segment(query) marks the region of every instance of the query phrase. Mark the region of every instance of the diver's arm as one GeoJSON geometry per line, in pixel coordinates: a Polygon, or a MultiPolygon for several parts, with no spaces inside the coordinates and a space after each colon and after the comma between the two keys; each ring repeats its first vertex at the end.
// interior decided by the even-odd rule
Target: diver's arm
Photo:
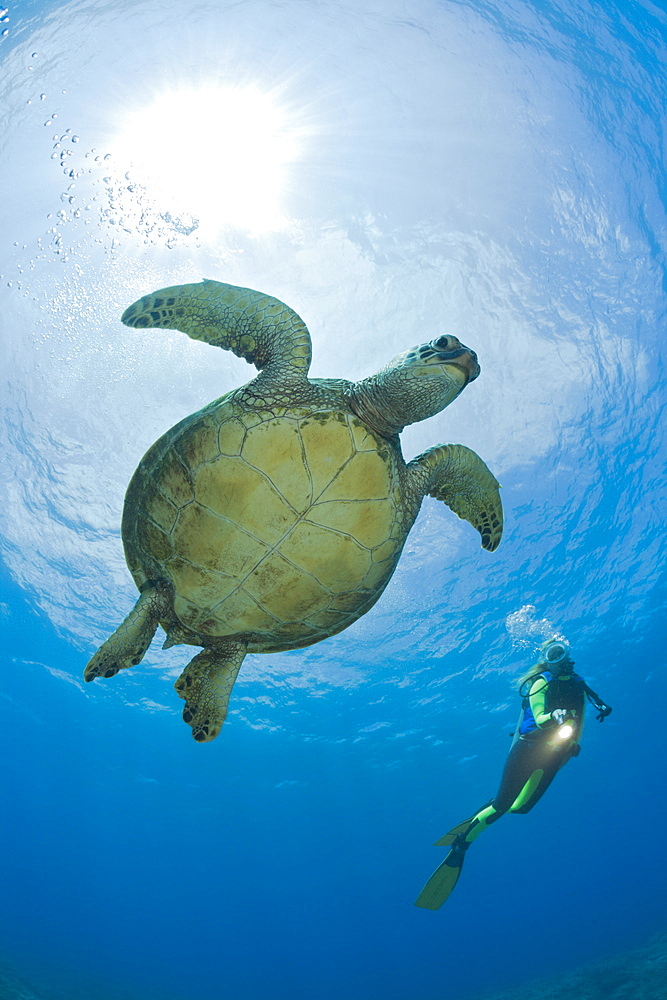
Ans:
{"type": "MultiPolygon", "coordinates": [[[[545,711],[546,705],[546,695],[548,684],[544,678],[540,677],[534,683],[529,692],[529,701],[538,729],[543,730],[554,724],[554,713],[545,711]]],[[[584,718],[583,707],[581,712],[569,710],[566,715],[577,720],[577,739],[580,739],[583,730],[584,718]]]]}
{"type": "MultiPolygon", "coordinates": [[[[529,703],[536,723],[539,729],[544,729],[554,723],[554,714],[546,711],[546,695],[548,687],[548,682],[542,677],[538,677],[529,691],[529,703]]],[[[568,712],[569,717],[576,717],[580,713],[572,712],[568,712]]]]}
{"type": "Polygon", "coordinates": [[[610,714],[613,709],[609,706],[584,682],[584,690],[588,699],[591,703],[598,711],[597,720],[602,721],[610,714]]]}
{"type": "Polygon", "coordinates": [[[536,723],[539,729],[543,729],[546,725],[553,722],[551,714],[545,711],[546,705],[546,693],[548,685],[546,680],[542,677],[538,677],[531,687],[529,694],[529,703],[536,723]]]}

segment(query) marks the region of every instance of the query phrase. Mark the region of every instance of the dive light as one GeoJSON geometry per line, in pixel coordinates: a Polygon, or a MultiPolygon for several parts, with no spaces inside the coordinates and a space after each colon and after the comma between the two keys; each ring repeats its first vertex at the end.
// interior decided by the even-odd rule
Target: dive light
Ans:
{"type": "Polygon", "coordinates": [[[552,716],[557,723],[556,734],[557,739],[564,742],[573,738],[575,734],[575,727],[574,723],[575,713],[568,710],[561,709],[553,711],[552,716]]]}
{"type": "Polygon", "coordinates": [[[559,726],[556,732],[557,738],[563,741],[573,738],[575,731],[574,727],[571,722],[566,722],[559,726]]]}

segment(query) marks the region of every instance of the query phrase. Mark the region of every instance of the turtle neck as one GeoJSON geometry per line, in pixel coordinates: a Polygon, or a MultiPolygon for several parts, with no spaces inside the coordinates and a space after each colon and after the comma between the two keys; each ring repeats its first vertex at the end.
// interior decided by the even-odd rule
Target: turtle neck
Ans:
{"type": "Polygon", "coordinates": [[[383,437],[391,439],[397,437],[403,429],[405,425],[387,404],[386,389],[376,383],[374,379],[368,379],[354,384],[345,394],[351,408],[358,417],[383,437]]]}

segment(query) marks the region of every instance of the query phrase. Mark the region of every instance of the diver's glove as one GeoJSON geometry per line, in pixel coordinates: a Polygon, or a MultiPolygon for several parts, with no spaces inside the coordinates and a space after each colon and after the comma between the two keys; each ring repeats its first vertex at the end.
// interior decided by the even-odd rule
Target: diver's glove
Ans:
{"type": "Polygon", "coordinates": [[[561,709],[557,709],[551,712],[551,716],[558,726],[561,726],[567,720],[573,718],[575,713],[569,710],[561,709]]]}
{"type": "Polygon", "coordinates": [[[595,706],[599,709],[599,713],[596,717],[597,720],[601,722],[612,712],[612,708],[602,703],[595,706]]]}

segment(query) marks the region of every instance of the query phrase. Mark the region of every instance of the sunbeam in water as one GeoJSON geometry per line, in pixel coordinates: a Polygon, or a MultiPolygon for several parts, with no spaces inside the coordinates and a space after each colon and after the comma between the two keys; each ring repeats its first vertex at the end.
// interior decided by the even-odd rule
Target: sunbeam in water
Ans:
{"type": "Polygon", "coordinates": [[[664,558],[665,90],[667,15],[651,0],[441,0],[330,0],[173,3],[31,0],[0,13],[3,215],[0,273],[3,412],[0,447],[5,798],[1,980],[8,997],[191,1000],[203,997],[423,1000],[588,995],[655,1000],[663,947],[665,877],[659,864],[663,807],[652,780],[662,756],[664,558]],[[125,487],[143,454],[169,427],[250,379],[255,371],[230,354],[167,329],[127,329],[119,320],[128,305],[152,290],[206,278],[263,291],[292,306],[313,338],[312,378],[359,381],[407,348],[452,333],[477,354],[482,372],[450,408],[402,432],[406,461],[437,443],[461,443],[481,456],[501,483],[506,532],[496,553],[483,552],[472,526],[427,496],[388,587],[372,609],[342,633],[303,649],[247,657],[236,682],[225,727],[214,744],[199,747],[184,734],[174,682],[184,667],[182,646],[162,652],[163,633],[138,667],[84,686],[84,664],[137,600],[119,534],[125,487]],[[411,905],[441,856],[429,844],[494,793],[520,705],[516,682],[551,634],[568,640],[578,672],[615,707],[602,727],[589,714],[581,749],[530,815],[504,820],[482,837],[452,899],[436,914],[411,905]]]}

